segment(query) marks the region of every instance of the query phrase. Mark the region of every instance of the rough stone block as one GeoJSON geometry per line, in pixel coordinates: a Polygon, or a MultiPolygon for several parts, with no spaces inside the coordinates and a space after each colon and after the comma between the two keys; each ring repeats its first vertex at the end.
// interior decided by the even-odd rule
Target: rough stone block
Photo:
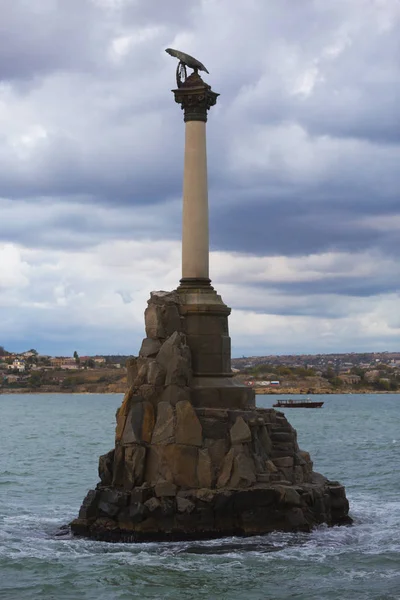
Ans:
{"type": "Polygon", "coordinates": [[[157,417],[155,426],[153,432],[151,442],[153,444],[169,444],[174,442],[175,438],[175,419],[173,407],[168,402],[160,402],[157,407],[157,417]]]}
{"type": "Polygon", "coordinates": [[[274,458],[273,461],[274,465],[278,468],[289,468],[293,467],[294,463],[294,460],[292,456],[285,456],[287,457],[274,458]]]}
{"type": "Polygon", "coordinates": [[[191,369],[189,364],[187,360],[181,356],[176,354],[172,356],[168,364],[167,369],[165,380],[165,384],[169,385],[173,384],[184,387],[189,385],[191,380],[191,369]]]}
{"type": "Polygon", "coordinates": [[[181,497],[177,497],[177,508],[178,512],[183,513],[192,513],[195,508],[195,504],[189,500],[185,498],[181,497]]]}
{"type": "Polygon", "coordinates": [[[229,425],[227,420],[223,420],[219,419],[211,418],[200,417],[200,421],[202,428],[204,437],[216,440],[225,438],[229,431],[229,425]]]}
{"type": "Polygon", "coordinates": [[[137,376],[138,372],[137,358],[135,357],[130,357],[132,358],[127,359],[126,363],[127,373],[127,384],[128,390],[131,388],[137,376]]]}
{"type": "Polygon", "coordinates": [[[145,324],[146,336],[149,338],[158,338],[165,339],[167,336],[167,332],[165,328],[165,323],[164,321],[162,307],[154,304],[149,304],[145,311],[145,324]]]}
{"type": "Polygon", "coordinates": [[[113,478],[112,485],[118,487],[122,487],[123,483],[124,473],[124,466],[125,450],[123,446],[117,445],[116,444],[114,456],[113,474],[113,478]]]}
{"type": "Polygon", "coordinates": [[[158,497],[162,497],[166,496],[171,497],[175,497],[177,492],[177,486],[171,482],[165,481],[161,482],[160,482],[155,486],[154,491],[155,489],[155,495],[158,497]]]}
{"type": "Polygon", "coordinates": [[[92,518],[96,516],[98,504],[100,497],[100,492],[96,490],[90,490],[84,499],[79,512],[79,519],[88,519],[92,518]]]}
{"type": "Polygon", "coordinates": [[[99,462],[98,471],[100,479],[103,485],[111,485],[112,481],[115,450],[112,450],[106,454],[99,457],[99,462]]]}
{"type": "Polygon", "coordinates": [[[213,473],[212,472],[212,464],[211,459],[209,453],[207,449],[200,449],[199,452],[198,457],[197,474],[198,484],[200,487],[209,488],[212,486],[213,473]]]}
{"type": "Polygon", "coordinates": [[[164,388],[163,386],[157,386],[146,384],[142,384],[139,389],[139,392],[143,399],[150,402],[155,409],[160,401],[161,401],[164,388]]]}
{"type": "Polygon", "coordinates": [[[230,430],[230,436],[232,445],[246,443],[251,442],[252,438],[251,431],[249,427],[241,416],[236,419],[234,424],[230,430]]]}
{"type": "Polygon", "coordinates": [[[175,406],[178,402],[183,401],[190,401],[190,388],[185,386],[186,387],[179,386],[175,384],[172,384],[165,387],[164,391],[162,392],[161,401],[167,402],[173,406],[175,406]]]}
{"type": "Polygon", "coordinates": [[[136,502],[131,504],[129,508],[129,520],[133,523],[139,523],[145,518],[147,511],[147,510],[143,503],[139,502],[136,502]]]}
{"type": "Polygon", "coordinates": [[[154,497],[152,497],[144,503],[144,505],[149,512],[152,513],[156,511],[161,508],[161,504],[160,500],[154,497]]]}
{"type": "Polygon", "coordinates": [[[124,487],[127,489],[131,489],[135,486],[139,486],[143,483],[145,468],[146,448],[142,446],[131,446],[125,448],[125,452],[124,487]]]}
{"type": "Polygon", "coordinates": [[[231,476],[233,466],[234,456],[234,450],[235,449],[231,448],[228,453],[225,457],[222,466],[221,472],[217,482],[217,488],[222,488],[226,487],[231,476]]]}
{"type": "Polygon", "coordinates": [[[163,318],[166,335],[169,336],[176,332],[181,332],[183,325],[181,317],[177,306],[171,304],[171,305],[163,307],[163,318]]]}
{"type": "Polygon", "coordinates": [[[277,467],[275,465],[271,460],[267,460],[265,464],[265,467],[268,473],[277,473],[278,471],[277,467]]]}
{"type": "Polygon", "coordinates": [[[213,480],[219,476],[222,466],[224,458],[228,451],[228,444],[227,440],[223,439],[214,440],[212,439],[205,439],[205,446],[208,450],[212,465],[213,473],[213,480]]]}
{"type": "Polygon", "coordinates": [[[241,488],[250,486],[256,482],[256,477],[254,461],[252,459],[248,454],[244,452],[240,452],[234,459],[233,465],[233,469],[230,481],[229,482],[229,486],[233,488],[241,488]]]}
{"type": "Polygon", "coordinates": [[[153,386],[163,386],[165,382],[166,375],[166,371],[164,367],[157,361],[154,359],[149,361],[148,365],[147,374],[147,383],[153,386]]]}
{"type": "Polygon", "coordinates": [[[185,337],[182,333],[174,332],[162,345],[159,352],[157,356],[157,360],[159,364],[163,366],[165,370],[167,370],[173,357],[182,355],[182,348],[185,344],[185,337]]]}
{"type": "Polygon", "coordinates": [[[144,338],[139,352],[139,357],[150,358],[155,357],[158,353],[161,347],[161,343],[159,339],[148,338],[144,338]]]}
{"type": "Polygon", "coordinates": [[[105,501],[100,500],[98,504],[98,510],[106,515],[111,517],[115,517],[119,512],[120,511],[120,507],[114,504],[105,502],[105,501]]]}
{"type": "Polygon", "coordinates": [[[153,406],[150,401],[145,401],[142,403],[143,407],[143,413],[141,435],[141,441],[145,443],[149,443],[151,441],[152,435],[154,429],[155,421],[155,415],[153,406]]]}
{"type": "Polygon", "coordinates": [[[145,501],[149,499],[152,495],[152,489],[150,488],[148,483],[146,483],[142,485],[143,486],[133,488],[131,494],[131,504],[140,503],[144,504],[145,501]]]}
{"type": "Polygon", "coordinates": [[[150,445],[147,449],[146,461],[145,470],[145,481],[152,485],[156,484],[162,477],[162,446],[150,445]]]}
{"type": "Polygon", "coordinates": [[[107,488],[109,489],[102,490],[100,494],[100,500],[107,503],[114,504],[119,507],[123,507],[127,506],[130,496],[130,495],[123,491],[117,489],[111,488],[107,488]]]}
{"type": "Polygon", "coordinates": [[[202,431],[202,427],[193,407],[189,401],[181,401],[176,404],[176,428],[175,435],[176,443],[197,446],[201,447],[203,442],[202,431]]]}
{"type": "Polygon", "coordinates": [[[124,445],[134,443],[141,443],[141,436],[144,410],[142,401],[132,403],[128,414],[126,420],[124,431],[120,442],[124,445]]]}
{"type": "Polygon", "coordinates": [[[197,474],[198,452],[197,448],[192,446],[187,446],[175,444],[171,444],[163,447],[163,465],[168,469],[172,476],[174,482],[177,486],[187,488],[194,488],[198,487],[197,474]]]}

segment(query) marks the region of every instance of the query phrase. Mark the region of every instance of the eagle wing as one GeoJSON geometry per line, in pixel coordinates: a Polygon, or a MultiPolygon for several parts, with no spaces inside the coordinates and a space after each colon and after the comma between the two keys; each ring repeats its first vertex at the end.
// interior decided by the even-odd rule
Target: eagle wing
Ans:
{"type": "Polygon", "coordinates": [[[199,61],[193,57],[183,52],[171,48],[167,48],[166,51],[167,53],[176,58],[189,67],[194,69],[198,69],[209,73],[205,66],[199,61]]]}

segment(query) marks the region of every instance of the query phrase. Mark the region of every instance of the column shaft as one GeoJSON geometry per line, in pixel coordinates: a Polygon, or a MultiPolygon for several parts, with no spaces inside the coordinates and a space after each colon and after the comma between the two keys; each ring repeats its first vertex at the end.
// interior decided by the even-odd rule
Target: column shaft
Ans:
{"type": "Polygon", "coordinates": [[[182,243],[182,278],[209,279],[209,238],[208,205],[207,167],[206,144],[206,123],[202,121],[187,121],[185,127],[185,147],[183,193],[183,220],[182,243]]]}

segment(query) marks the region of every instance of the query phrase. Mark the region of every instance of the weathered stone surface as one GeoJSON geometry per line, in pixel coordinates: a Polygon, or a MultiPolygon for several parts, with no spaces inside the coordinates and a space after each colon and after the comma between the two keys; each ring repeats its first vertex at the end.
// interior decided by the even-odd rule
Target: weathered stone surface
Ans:
{"type": "Polygon", "coordinates": [[[160,500],[154,497],[152,498],[151,498],[144,503],[144,505],[150,513],[154,512],[155,511],[161,507],[161,503],[160,500]]]}
{"type": "Polygon", "coordinates": [[[126,419],[124,430],[121,440],[121,443],[125,445],[134,443],[139,444],[143,442],[150,442],[154,426],[154,421],[155,421],[153,405],[148,401],[140,401],[132,404],[128,415],[126,419]]]}
{"type": "Polygon", "coordinates": [[[138,486],[142,485],[144,476],[145,466],[146,448],[142,446],[130,446],[125,448],[125,460],[124,467],[125,465],[124,478],[124,487],[131,490],[135,485],[138,486]]]}
{"type": "Polygon", "coordinates": [[[256,482],[256,477],[254,461],[245,451],[240,451],[235,457],[233,463],[233,469],[231,478],[229,482],[229,487],[236,488],[248,487],[256,482]]]}
{"type": "Polygon", "coordinates": [[[282,503],[287,505],[294,506],[301,506],[301,497],[299,493],[292,487],[288,486],[276,486],[277,493],[279,494],[279,498],[282,503]]]}
{"type": "Polygon", "coordinates": [[[99,461],[99,465],[98,470],[100,479],[103,485],[111,485],[113,476],[113,470],[115,450],[111,450],[111,451],[104,455],[100,456],[99,461]]]}
{"type": "Polygon", "coordinates": [[[221,472],[217,482],[217,488],[222,488],[226,487],[230,479],[233,465],[234,457],[234,450],[235,449],[231,448],[225,457],[222,466],[221,472]]]}
{"type": "Polygon", "coordinates": [[[164,339],[167,337],[167,333],[165,327],[164,317],[162,307],[154,304],[149,304],[145,311],[145,323],[146,337],[155,339],[159,338],[164,339]]]}
{"type": "Polygon", "coordinates": [[[171,384],[166,386],[162,393],[161,400],[166,402],[174,406],[181,401],[190,401],[190,388],[185,386],[185,387],[180,386],[175,384],[171,384]]]}
{"type": "Polygon", "coordinates": [[[189,364],[186,359],[179,355],[174,355],[169,362],[165,379],[165,385],[171,385],[173,384],[184,387],[190,385],[191,375],[191,369],[189,364]]]}
{"type": "Polygon", "coordinates": [[[212,486],[212,482],[213,478],[211,458],[207,449],[200,449],[198,454],[197,477],[199,487],[209,488],[212,486]]]}
{"type": "Polygon", "coordinates": [[[180,305],[180,297],[177,291],[171,291],[157,290],[155,291],[151,291],[150,295],[150,299],[148,300],[148,304],[154,304],[163,306],[168,305],[180,305]]]}
{"type": "Polygon", "coordinates": [[[125,451],[124,446],[116,445],[114,454],[113,477],[112,485],[118,487],[123,486],[124,470],[124,465],[125,451]]]}
{"type": "Polygon", "coordinates": [[[227,418],[223,419],[212,418],[208,417],[200,417],[200,424],[201,422],[204,437],[216,440],[222,439],[226,437],[229,431],[229,424],[227,418]]]}
{"type": "Polygon", "coordinates": [[[218,478],[221,470],[224,458],[228,451],[228,444],[226,439],[213,440],[209,439],[205,439],[205,446],[208,450],[210,458],[212,463],[212,467],[213,481],[218,478]]]}
{"type": "Polygon", "coordinates": [[[182,347],[185,343],[185,338],[183,334],[176,332],[174,332],[162,345],[159,352],[157,356],[157,360],[159,364],[163,366],[165,370],[167,370],[173,357],[182,356],[182,347]]]}
{"type": "Polygon", "coordinates": [[[155,424],[155,414],[153,405],[148,401],[143,401],[143,415],[141,437],[143,443],[150,443],[155,424]]]}
{"type": "Polygon", "coordinates": [[[182,332],[182,320],[179,313],[178,307],[173,305],[163,307],[163,317],[165,325],[165,329],[167,336],[171,335],[175,332],[182,332]]]}
{"type": "Polygon", "coordinates": [[[177,506],[178,512],[182,513],[186,512],[187,513],[192,513],[195,508],[195,504],[189,500],[185,498],[181,497],[177,497],[177,506]]]}
{"type": "Polygon", "coordinates": [[[294,463],[294,459],[290,456],[285,456],[287,457],[273,458],[272,461],[277,468],[289,468],[293,467],[294,463]]]}
{"type": "Polygon", "coordinates": [[[133,383],[133,387],[137,389],[138,388],[142,385],[146,383],[147,383],[147,377],[149,362],[149,360],[144,358],[138,358],[137,362],[138,368],[137,376],[136,377],[133,383]]]}
{"type": "Polygon", "coordinates": [[[165,382],[166,374],[165,368],[157,362],[158,361],[154,359],[149,361],[147,371],[147,383],[153,386],[163,386],[165,382]]]}
{"type": "Polygon", "coordinates": [[[151,440],[151,444],[170,444],[174,442],[175,438],[175,417],[173,408],[168,402],[160,402],[157,407],[157,417],[151,440]]]}
{"type": "Polygon", "coordinates": [[[202,433],[202,427],[193,407],[189,401],[181,401],[176,404],[176,430],[175,435],[176,443],[201,447],[203,442],[202,433]]]}
{"type": "Polygon", "coordinates": [[[127,373],[127,384],[128,390],[131,388],[137,376],[138,372],[137,358],[135,357],[130,357],[132,358],[127,359],[126,363],[127,373]]]}
{"type": "Polygon", "coordinates": [[[163,386],[157,386],[146,384],[142,384],[139,388],[139,392],[143,399],[149,401],[153,406],[156,410],[157,405],[162,399],[162,395],[164,388],[163,386]]]}
{"type": "Polygon", "coordinates": [[[129,519],[133,524],[140,523],[144,518],[146,514],[146,508],[143,503],[139,502],[136,502],[131,504],[129,508],[129,519]]]}
{"type": "Polygon", "coordinates": [[[273,448],[273,444],[271,439],[268,433],[267,427],[264,425],[259,428],[258,433],[258,437],[267,455],[271,455],[270,454],[273,448]]]}
{"type": "Polygon", "coordinates": [[[107,503],[114,504],[119,507],[123,507],[127,506],[130,496],[130,494],[124,491],[113,488],[108,488],[100,491],[100,500],[107,503]]]}
{"type": "Polygon", "coordinates": [[[96,490],[90,490],[84,499],[79,512],[79,519],[88,519],[96,517],[98,505],[100,497],[100,492],[96,490]]]}
{"type": "Polygon", "coordinates": [[[177,492],[177,486],[171,482],[165,481],[157,483],[154,488],[156,497],[165,497],[163,496],[171,497],[175,497],[177,492]]]}
{"type": "Polygon", "coordinates": [[[267,472],[272,473],[277,473],[278,470],[274,463],[270,460],[267,460],[265,464],[265,469],[266,467],[267,472]]]}
{"type": "Polygon", "coordinates": [[[140,503],[142,504],[152,496],[152,490],[149,484],[146,482],[141,486],[137,486],[132,489],[131,494],[131,505],[134,505],[136,503],[140,503]]]}
{"type": "Polygon", "coordinates": [[[162,446],[159,446],[151,444],[147,449],[145,471],[145,481],[152,485],[156,484],[160,479],[164,479],[162,472],[163,472],[162,465],[162,446]]]}
{"type": "Polygon", "coordinates": [[[198,452],[197,447],[174,444],[163,447],[163,465],[169,470],[172,475],[173,481],[177,486],[185,488],[198,488],[197,475],[198,452]]]}
{"type": "Polygon", "coordinates": [[[159,339],[149,338],[144,338],[142,342],[141,348],[139,352],[139,356],[146,358],[151,358],[156,356],[161,347],[161,343],[159,339]]]}
{"type": "Polygon", "coordinates": [[[251,442],[252,438],[250,429],[247,424],[241,416],[238,416],[233,426],[231,427],[230,432],[231,441],[232,445],[245,443],[247,442],[251,442]]]}

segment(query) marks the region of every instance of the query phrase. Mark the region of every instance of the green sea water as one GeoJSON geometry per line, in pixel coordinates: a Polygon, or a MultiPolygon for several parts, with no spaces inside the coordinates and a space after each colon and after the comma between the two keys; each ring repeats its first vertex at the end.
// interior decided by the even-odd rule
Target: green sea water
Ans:
{"type": "MultiPolygon", "coordinates": [[[[400,395],[343,395],[320,397],[326,401],[322,409],[286,409],[286,415],[297,430],[300,448],[311,452],[315,470],[346,485],[354,526],[329,529],[321,526],[310,534],[277,534],[247,539],[234,538],[195,543],[111,544],[56,536],[58,529],[77,515],[83,497],[97,482],[97,457],[113,447],[115,411],[121,402],[122,395],[0,395],[0,600],[48,600],[175,599],[278,600],[282,599],[400,600],[400,395]]],[[[258,406],[272,406],[273,396],[257,396],[258,406]]]]}

